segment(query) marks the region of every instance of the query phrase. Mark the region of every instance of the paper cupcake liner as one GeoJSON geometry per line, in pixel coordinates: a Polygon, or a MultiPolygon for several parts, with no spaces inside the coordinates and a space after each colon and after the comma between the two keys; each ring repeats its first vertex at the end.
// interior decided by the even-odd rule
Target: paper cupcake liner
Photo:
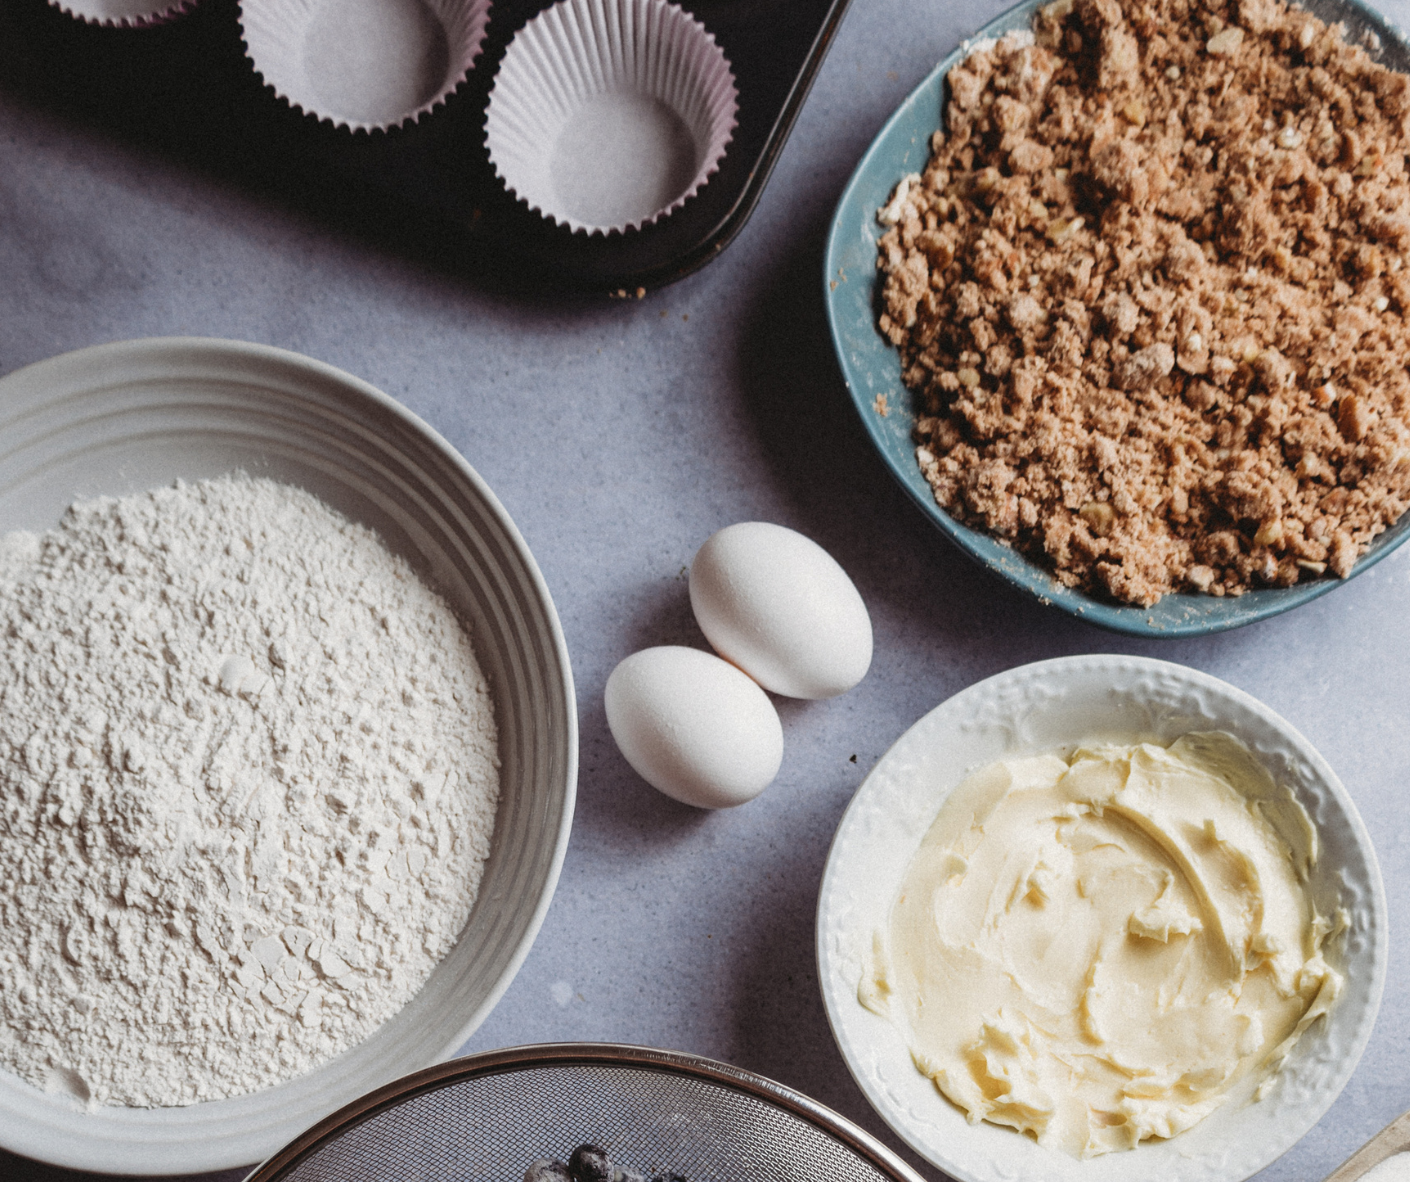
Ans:
{"type": "Polygon", "coordinates": [[[530,21],[509,44],[489,98],[486,131],[490,160],[509,190],[542,215],[575,231],[607,234],[645,226],[681,207],[718,168],[736,124],[738,90],[728,60],[702,24],[667,0],[562,0],[530,21]]]}
{"type": "Polygon", "coordinates": [[[103,26],[136,28],[153,26],[166,23],[183,15],[195,7],[197,0],[48,0],[51,5],[68,15],[85,23],[103,26]]]}
{"type": "Polygon", "coordinates": [[[482,46],[490,7],[490,0],[241,0],[240,22],[246,50],[258,74],[278,95],[296,109],[354,131],[385,129],[417,120],[443,102],[463,82],[482,46]]]}

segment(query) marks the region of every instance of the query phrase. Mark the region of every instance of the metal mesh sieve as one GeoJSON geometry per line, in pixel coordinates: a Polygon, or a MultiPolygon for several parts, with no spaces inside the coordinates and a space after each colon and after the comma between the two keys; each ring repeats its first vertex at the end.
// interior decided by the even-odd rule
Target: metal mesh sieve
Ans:
{"type": "Polygon", "coordinates": [[[574,1147],[589,1140],[606,1148],[617,1164],[648,1175],[676,1173],[693,1182],[751,1182],[756,1179],[845,1182],[921,1182],[919,1176],[870,1135],[816,1102],[762,1077],[706,1059],[645,1048],[597,1044],[555,1044],[484,1053],[431,1068],[384,1087],[327,1118],[255,1170],[246,1182],[519,1182],[529,1164],[541,1156],[566,1160],[574,1147]]]}

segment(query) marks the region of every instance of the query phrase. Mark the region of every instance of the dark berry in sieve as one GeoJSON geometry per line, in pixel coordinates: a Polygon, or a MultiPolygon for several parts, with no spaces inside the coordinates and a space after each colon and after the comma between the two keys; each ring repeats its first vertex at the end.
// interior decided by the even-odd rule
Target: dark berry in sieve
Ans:
{"type": "Polygon", "coordinates": [[[568,1165],[572,1177],[578,1182],[612,1182],[613,1172],[613,1164],[605,1149],[592,1144],[584,1144],[576,1148],[570,1157],[568,1165]]]}
{"type": "Polygon", "coordinates": [[[540,1159],[533,1162],[528,1169],[524,1177],[524,1182],[572,1182],[572,1176],[567,1166],[559,1160],[540,1159]]]}

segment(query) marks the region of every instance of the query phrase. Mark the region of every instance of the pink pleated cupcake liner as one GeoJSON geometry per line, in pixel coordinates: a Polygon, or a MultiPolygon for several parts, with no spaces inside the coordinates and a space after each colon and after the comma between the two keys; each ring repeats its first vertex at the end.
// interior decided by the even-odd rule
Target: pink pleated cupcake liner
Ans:
{"type": "Polygon", "coordinates": [[[239,20],[247,52],[260,78],[293,108],[352,131],[375,131],[412,123],[439,106],[463,83],[483,45],[491,0],[241,0],[239,20]]]}
{"type": "Polygon", "coordinates": [[[579,232],[609,234],[647,226],[677,210],[717,171],[737,124],[738,91],[729,61],[704,25],[667,0],[562,0],[530,21],[509,44],[490,95],[485,129],[491,162],[508,189],[544,217],[579,232]]]}

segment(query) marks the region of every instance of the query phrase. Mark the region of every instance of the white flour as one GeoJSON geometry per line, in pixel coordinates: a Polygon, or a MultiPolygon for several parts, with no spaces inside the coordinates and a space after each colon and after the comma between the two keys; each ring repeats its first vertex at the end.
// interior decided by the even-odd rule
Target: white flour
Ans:
{"type": "Polygon", "coordinates": [[[37,1085],[103,1104],[164,1107],[243,1093],[296,1076],[361,1040],[411,998],[456,939],[470,912],[490,842],[498,794],[496,735],[487,685],[453,612],[368,530],[350,523],[307,493],[270,481],[241,476],[73,505],[57,530],[0,537],[0,1065],[37,1085]]]}

